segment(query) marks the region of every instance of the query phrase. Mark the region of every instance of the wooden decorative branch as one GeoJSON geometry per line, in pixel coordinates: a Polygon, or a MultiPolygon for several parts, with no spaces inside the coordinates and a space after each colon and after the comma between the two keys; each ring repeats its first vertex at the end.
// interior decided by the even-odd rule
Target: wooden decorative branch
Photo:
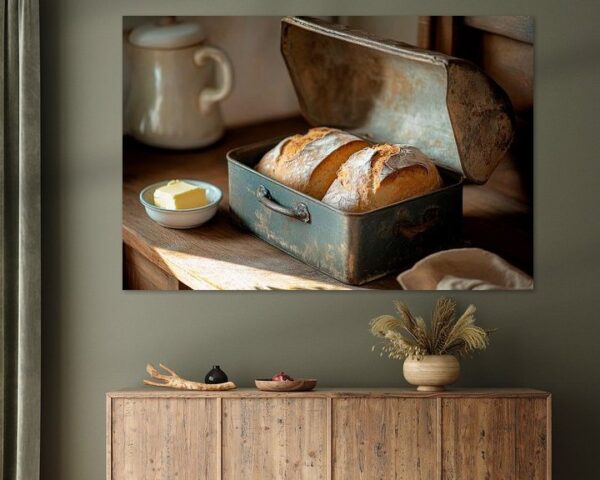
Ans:
{"type": "Polygon", "coordinates": [[[209,384],[190,381],[182,378],[171,369],[162,364],[158,364],[161,368],[170,374],[170,375],[161,374],[153,365],[147,364],[146,369],[147,373],[153,378],[160,380],[160,382],[156,382],[144,379],[144,384],[148,385],[171,388],[185,390],[216,391],[232,390],[236,388],[236,385],[232,382],[228,382],[217,384],[209,384]]]}

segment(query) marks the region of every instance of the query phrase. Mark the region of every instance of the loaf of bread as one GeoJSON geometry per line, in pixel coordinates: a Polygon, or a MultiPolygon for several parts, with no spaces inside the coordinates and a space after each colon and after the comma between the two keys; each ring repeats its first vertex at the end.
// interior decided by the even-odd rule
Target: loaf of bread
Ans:
{"type": "Polygon", "coordinates": [[[310,129],[305,135],[298,134],[285,139],[264,155],[256,167],[259,172],[288,186],[320,200],[325,194],[335,179],[338,169],[355,152],[367,146],[367,142],[349,133],[340,130],[324,127],[310,129]]]}
{"type": "Polygon", "coordinates": [[[343,211],[360,212],[371,210],[432,191],[442,186],[442,181],[436,167],[429,158],[418,149],[407,145],[393,145],[385,144],[367,147],[355,153],[340,167],[335,180],[322,199],[323,202],[343,211]]]}

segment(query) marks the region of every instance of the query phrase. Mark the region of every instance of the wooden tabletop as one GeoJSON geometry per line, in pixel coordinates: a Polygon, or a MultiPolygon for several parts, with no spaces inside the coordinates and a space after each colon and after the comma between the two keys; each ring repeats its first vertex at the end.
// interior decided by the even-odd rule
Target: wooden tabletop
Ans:
{"type": "Polygon", "coordinates": [[[414,397],[437,398],[469,397],[482,398],[549,397],[549,393],[544,391],[526,388],[452,388],[439,392],[424,392],[418,391],[414,388],[319,388],[306,392],[272,392],[262,391],[255,388],[240,388],[228,391],[202,391],[180,390],[152,387],[140,389],[124,389],[106,393],[108,398],[200,398],[213,397],[254,398],[277,397],[323,397],[327,398],[344,397],[414,397]]]}
{"type": "MultiPolygon", "coordinates": [[[[229,218],[228,205],[226,152],[232,148],[283,135],[304,131],[309,127],[300,117],[230,129],[221,141],[206,149],[183,151],[162,150],[145,146],[128,138],[124,138],[123,159],[123,231],[124,253],[124,288],[162,288],[206,290],[284,290],[303,289],[326,290],[371,289],[399,289],[394,274],[357,288],[340,283],[233,225],[229,218]],[[217,216],[207,224],[191,230],[173,230],[159,226],[148,217],[138,199],[139,193],[146,185],[172,178],[197,178],[217,185],[225,193],[217,216]],[[158,275],[165,278],[149,282],[147,277],[158,275]]],[[[464,231],[467,245],[482,247],[497,253],[529,274],[532,269],[532,210],[522,185],[523,181],[511,160],[502,163],[485,186],[466,186],[464,193],[464,231]]]]}

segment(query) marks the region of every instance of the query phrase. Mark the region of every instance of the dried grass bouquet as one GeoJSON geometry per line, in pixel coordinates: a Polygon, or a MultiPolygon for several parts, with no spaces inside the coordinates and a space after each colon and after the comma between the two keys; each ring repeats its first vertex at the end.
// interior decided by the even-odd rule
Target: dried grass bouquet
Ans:
{"type": "Polygon", "coordinates": [[[459,357],[466,356],[476,350],[483,350],[488,346],[490,330],[486,330],[476,325],[475,313],[476,309],[474,305],[470,305],[460,317],[456,318],[456,302],[449,298],[439,298],[433,311],[430,325],[426,324],[425,320],[412,314],[406,304],[399,302],[395,302],[399,316],[383,315],[371,320],[370,325],[371,333],[375,336],[384,339],[381,354],[387,354],[390,359],[403,359],[407,357],[415,357],[419,358],[426,355],[453,355],[459,357]]]}

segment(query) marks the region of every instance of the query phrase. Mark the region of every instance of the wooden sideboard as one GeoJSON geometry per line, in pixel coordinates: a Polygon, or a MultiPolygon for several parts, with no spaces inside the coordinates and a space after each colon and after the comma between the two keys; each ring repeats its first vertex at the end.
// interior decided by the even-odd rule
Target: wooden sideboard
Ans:
{"type": "Polygon", "coordinates": [[[454,390],[438,393],[424,393],[406,389],[337,389],[300,393],[270,393],[247,389],[224,392],[188,392],[149,389],[107,393],[107,479],[112,480],[213,480],[352,479],[463,480],[538,480],[551,478],[551,396],[546,392],[523,389],[454,390]]]}

